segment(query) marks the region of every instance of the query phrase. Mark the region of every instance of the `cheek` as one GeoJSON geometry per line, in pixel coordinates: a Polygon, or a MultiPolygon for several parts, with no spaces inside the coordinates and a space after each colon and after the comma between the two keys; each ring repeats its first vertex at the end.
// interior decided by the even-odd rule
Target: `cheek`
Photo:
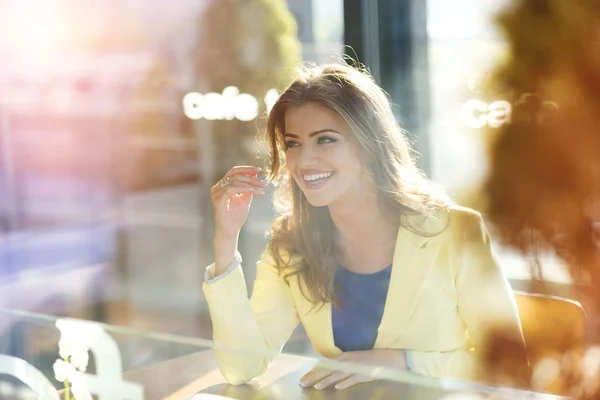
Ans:
{"type": "Polygon", "coordinates": [[[287,150],[285,154],[285,163],[289,171],[293,171],[295,166],[297,162],[297,157],[296,152],[295,152],[291,150],[287,150]]]}
{"type": "Polygon", "coordinates": [[[353,148],[346,148],[342,149],[339,149],[340,151],[331,152],[329,159],[335,166],[355,175],[359,172],[363,170],[363,163],[360,157],[353,148]]]}
{"type": "Polygon", "coordinates": [[[297,164],[298,160],[298,156],[297,152],[293,151],[287,151],[286,153],[285,168],[286,169],[288,174],[291,178],[290,181],[295,181],[297,182],[299,178],[296,175],[297,164]]]}

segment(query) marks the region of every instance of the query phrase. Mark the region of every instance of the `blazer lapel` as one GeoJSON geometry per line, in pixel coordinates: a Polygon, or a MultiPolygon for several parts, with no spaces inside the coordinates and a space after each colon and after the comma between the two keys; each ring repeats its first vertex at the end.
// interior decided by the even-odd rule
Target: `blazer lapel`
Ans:
{"type": "Polygon", "coordinates": [[[297,277],[293,277],[295,287],[298,288],[296,295],[296,306],[306,332],[315,350],[323,356],[330,358],[342,354],[342,352],[335,344],[333,335],[332,318],[332,307],[331,303],[326,303],[321,306],[315,306],[307,300],[304,297],[299,289],[299,282],[297,277]]]}
{"type": "Polygon", "coordinates": [[[337,356],[342,354],[342,352],[335,344],[333,333],[332,320],[332,307],[331,303],[326,303],[320,308],[318,307],[311,311],[307,316],[307,323],[310,324],[311,330],[314,333],[315,337],[311,337],[311,341],[317,352],[322,355],[329,358],[337,356]]]}
{"type": "Polygon", "coordinates": [[[439,251],[440,246],[437,235],[431,238],[418,235],[405,228],[400,228],[394,253],[392,271],[384,311],[375,344],[375,348],[389,348],[403,332],[418,302],[439,251]]]}

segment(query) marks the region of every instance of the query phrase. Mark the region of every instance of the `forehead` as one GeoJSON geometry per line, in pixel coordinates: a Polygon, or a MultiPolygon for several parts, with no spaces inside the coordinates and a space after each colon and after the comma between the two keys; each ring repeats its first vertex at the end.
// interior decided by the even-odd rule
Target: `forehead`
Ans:
{"type": "Polygon", "coordinates": [[[323,129],[334,129],[341,133],[346,133],[350,130],[345,122],[336,112],[329,108],[315,103],[308,103],[303,105],[290,107],[285,114],[285,133],[292,133],[298,135],[305,135],[323,129]]]}

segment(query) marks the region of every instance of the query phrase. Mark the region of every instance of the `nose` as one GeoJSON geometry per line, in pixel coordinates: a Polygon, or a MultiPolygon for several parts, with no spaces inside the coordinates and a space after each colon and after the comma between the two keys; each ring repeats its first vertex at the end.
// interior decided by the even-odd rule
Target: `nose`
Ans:
{"type": "Polygon", "coordinates": [[[298,159],[298,164],[300,167],[304,167],[316,165],[318,162],[318,155],[316,149],[311,145],[305,145],[300,147],[300,153],[298,159]]]}

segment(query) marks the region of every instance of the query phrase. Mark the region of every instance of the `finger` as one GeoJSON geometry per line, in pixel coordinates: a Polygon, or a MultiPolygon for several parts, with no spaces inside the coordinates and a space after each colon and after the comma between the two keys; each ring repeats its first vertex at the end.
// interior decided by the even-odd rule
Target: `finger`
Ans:
{"type": "Polygon", "coordinates": [[[225,191],[229,198],[232,194],[245,193],[250,193],[260,195],[265,193],[263,188],[254,187],[250,185],[242,183],[232,183],[225,188],[225,191]]]}
{"type": "Polygon", "coordinates": [[[237,187],[232,185],[228,185],[228,187],[218,192],[213,193],[211,198],[213,205],[214,209],[219,209],[222,207],[227,207],[229,201],[232,197],[237,196],[245,196],[250,198],[255,194],[253,189],[249,187],[237,187]]]}
{"type": "Polygon", "coordinates": [[[335,372],[330,375],[313,386],[317,389],[320,390],[324,389],[341,381],[345,380],[351,376],[351,374],[344,372],[335,372]]]}
{"type": "Polygon", "coordinates": [[[244,193],[252,195],[259,195],[265,194],[264,189],[255,187],[245,184],[228,184],[224,189],[223,197],[225,201],[226,200],[230,199],[232,196],[237,195],[244,193]]]}
{"type": "Polygon", "coordinates": [[[246,175],[240,175],[236,174],[231,176],[231,181],[242,182],[249,184],[253,186],[263,188],[267,186],[267,183],[255,177],[246,175]]]}
{"type": "Polygon", "coordinates": [[[372,378],[369,378],[365,376],[359,375],[351,375],[351,376],[344,380],[336,384],[335,387],[337,389],[346,389],[353,386],[357,384],[369,382],[373,380],[372,378]]]}
{"type": "Polygon", "coordinates": [[[325,378],[333,373],[330,369],[320,368],[316,367],[318,368],[314,368],[300,379],[300,384],[304,387],[309,387],[314,385],[325,378]]]}
{"type": "Polygon", "coordinates": [[[231,183],[221,188],[216,189],[210,193],[214,204],[223,201],[225,201],[230,198],[234,195],[242,193],[246,193],[250,194],[261,195],[265,193],[263,188],[254,187],[246,183],[240,182],[231,182],[231,183]]]}
{"type": "Polygon", "coordinates": [[[264,188],[267,186],[267,182],[263,181],[259,179],[255,176],[242,175],[236,174],[231,175],[226,175],[220,180],[213,185],[211,189],[211,193],[217,192],[221,189],[230,186],[234,182],[242,182],[249,185],[260,188],[264,188]],[[222,184],[226,178],[230,178],[230,182],[226,184],[222,184]]]}
{"type": "Polygon", "coordinates": [[[242,175],[256,175],[262,171],[262,168],[253,166],[235,166],[226,173],[225,176],[229,176],[241,174],[242,175]]]}

